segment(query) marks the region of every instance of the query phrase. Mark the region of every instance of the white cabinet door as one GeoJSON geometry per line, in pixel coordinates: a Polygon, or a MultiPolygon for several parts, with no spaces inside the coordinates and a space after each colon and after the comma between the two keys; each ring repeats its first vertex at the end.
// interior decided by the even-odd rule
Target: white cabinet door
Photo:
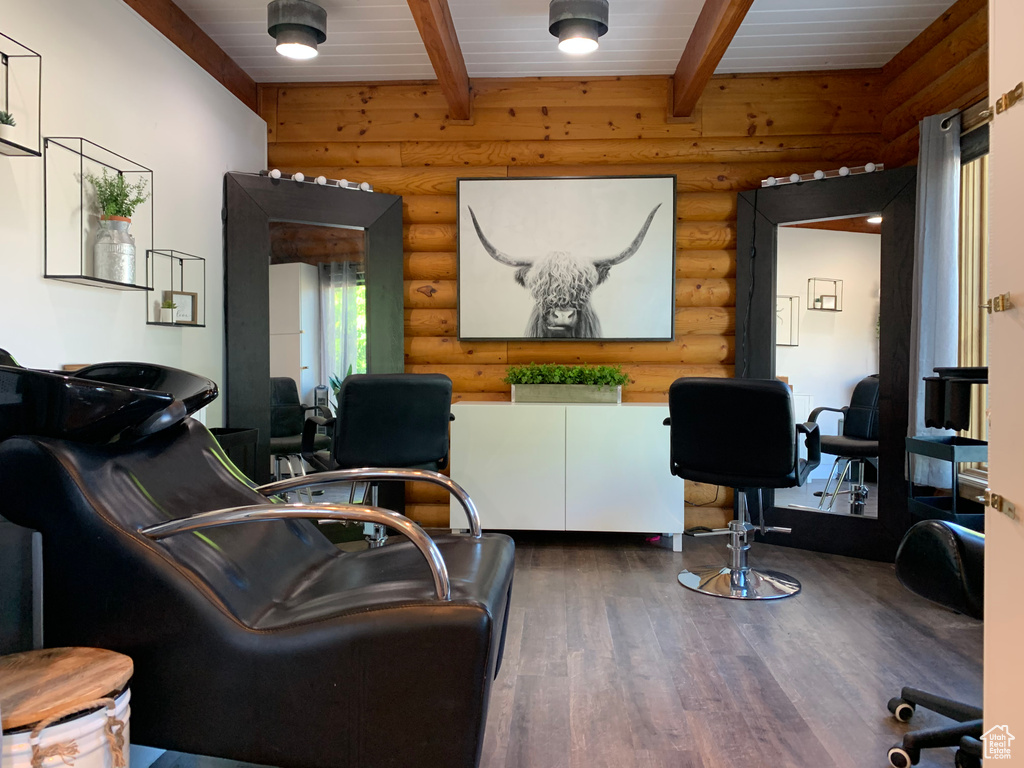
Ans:
{"type": "Polygon", "coordinates": [[[670,474],[669,439],[670,429],[662,423],[669,416],[668,408],[649,405],[574,405],[566,408],[566,530],[670,533],[681,533],[684,528],[684,481],[670,474]]]}
{"type": "MultiPolygon", "coordinates": [[[[451,426],[451,478],[464,487],[477,506],[484,529],[564,530],[565,472],[564,452],[565,408],[557,405],[457,403],[452,406],[455,419],[451,426]]],[[[456,502],[451,505],[450,526],[464,529],[467,524],[461,507],[456,502]]]]}

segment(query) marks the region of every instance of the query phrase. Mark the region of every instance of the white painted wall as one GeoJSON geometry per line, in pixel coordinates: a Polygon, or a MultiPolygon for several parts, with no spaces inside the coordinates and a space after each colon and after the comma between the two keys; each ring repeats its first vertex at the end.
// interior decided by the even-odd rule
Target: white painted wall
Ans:
{"type": "MultiPolygon", "coordinates": [[[[776,347],[776,375],[787,377],[795,395],[811,395],[813,406],[841,407],[849,404],[854,387],[865,376],[878,372],[878,342],[876,326],[879,311],[880,235],[785,227],[778,227],[777,295],[800,295],[799,347],[776,347]],[[807,310],[807,282],[812,276],[843,279],[843,312],[807,310]]],[[[825,412],[818,420],[823,434],[837,434],[838,414],[825,412]]],[[[810,474],[811,479],[827,478],[832,459],[824,456],[821,465],[810,474]]],[[[798,420],[810,414],[796,413],[798,420]]]]}
{"type": "MultiPolygon", "coordinates": [[[[158,362],[201,373],[224,385],[222,204],[223,174],[227,171],[256,171],[266,163],[266,123],[120,0],[0,0],[0,30],[43,56],[42,135],[82,136],[154,170],[156,244],[207,258],[207,328],[185,329],[145,325],[146,294],[73,285],[43,278],[43,159],[0,157],[0,347],[9,349],[24,366],[54,368],[67,364],[129,359],[158,362]]],[[[222,424],[222,401],[210,406],[207,421],[212,425],[222,424]]]]}
{"type": "MultiPolygon", "coordinates": [[[[990,316],[990,402],[991,410],[989,464],[991,489],[1016,504],[1016,519],[988,508],[986,516],[985,627],[984,638],[984,717],[986,729],[1005,724],[1014,737],[1011,760],[985,761],[985,765],[1024,766],[1024,693],[1022,689],[1022,640],[1024,636],[1024,602],[1020,597],[1019,583],[1024,550],[1024,408],[1020,399],[1024,370],[1024,266],[1020,246],[1020,181],[1024,174],[1024,104],[1020,103],[996,116],[991,127],[990,184],[990,296],[1009,292],[1014,306],[1011,310],[990,316]]],[[[994,0],[990,4],[990,102],[1013,89],[1024,74],[1024,51],[1019,38],[1024,25],[1024,4],[1018,0],[994,0]]]]}

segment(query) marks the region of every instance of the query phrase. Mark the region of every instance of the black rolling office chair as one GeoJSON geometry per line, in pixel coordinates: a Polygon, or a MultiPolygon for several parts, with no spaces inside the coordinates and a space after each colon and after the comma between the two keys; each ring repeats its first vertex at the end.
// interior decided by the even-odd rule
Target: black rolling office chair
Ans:
{"type": "MultiPolygon", "coordinates": [[[[352,374],[344,379],[338,393],[337,414],[333,421],[317,417],[307,418],[302,456],[317,470],[343,470],[367,467],[425,470],[433,474],[447,466],[449,447],[449,423],[451,419],[452,381],[441,374],[352,374]],[[319,426],[333,428],[331,453],[316,450],[311,441],[319,426]]],[[[367,525],[367,535],[371,546],[380,546],[386,538],[385,529],[367,525]]],[[[370,487],[371,503],[376,505],[378,488],[376,482],[370,487]]]]}
{"type": "Polygon", "coordinates": [[[684,587],[710,595],[740,599],[770,599],[790,596],[800,591],[799,581],[781,573],[750,568],[747,563],[748,535],[755,531],[788,533],[790,529],[765,526],[761,489],[800,486],[820,460],[817,424],[795,424],[792,396],[786,383],[775,380],[687,378],[674,381],[669,390],[671,461],[671,474],[689,480],[733,487],[741,494],[736,519],[726,528],[695,535],[729,535],[732,557],[730,566],[709,566],[680,572],[679,581],[684,587]],[[807,460],[799,458],[799,435],[805,435],[807,460]],[[758,511],[759,527],[752,525],[749,510],[758,511]]]}
{"type": "MultiPolygon", "coordinates": [[[[974,618],[982,619],[984,602],[984,535],[947,521],[927,520],[917,524],[908,531],[900,545],[895,562],[897,578],[911,591],[945,607],[974,618]]],[[[899,695],[888,702],[889,711],[901,722],[909,722],[918,705],[956,720],[956,725],[912,731],[906,734],[901,743],[891,748],[887,754],[892,768],[906,768],[917,763],[922,749],[957,746],[956,768],[979,768],[981,761],[982,709],[905,686],[899,695]]]]}
{"type": "Polygon", "coordinates": [[[864,482],[864,463],[868,462],[876,467],[879,453],[878,432],[879,417],[878,412],[879,383],[878,375],[874,374],[864,378],[855,386],[850,405],[841,408],[819,407],[812,410],[808,421],[815,424],[821,412],[829,411],[843,414],[843,435],[822,435],[820,439],[822,453],[836,456],[817,508],[831,511],[845,479],[850,473],[850,490],[841,492],[850,494],[850,514],[862,515],[868,495],[868,489],[864,482]],[[834,486],[830,486],[841,464],[843,469],[834,486]]]}
{"type": "Polygon", "coordinates": [[[43,534],[45,639],[49,646],[103,646],[131,656],[134,662],[132,740],[149,746],[284,768],[334,768],[338,766],[478,766],[491,684],[500,663],[512,578],[514,545],[507,536],[481,533],[470,503],[465,505],[472,535],[429,537],[406,517],[373,507],[267,503],[280,486],[294,487],[302,477],[257,489],[240,476],[208,431],[188,415],[217,397],[214,383],[184,372],[145,364],[115,363],[64,375],[0,364],[0,515],[43,534]],[[409,539],[380,549],[346,553],[333,546],[311,521],[319,519],[382,523],[402,531],[409,539]]]}
{"type": "MultiPolygon", "coordinates": [[[[282,459],[287,462],[290,476],[305,475],[305,470],[301,458],[304,425],[307,413],[313,411],[329,417],[329,413],[325,408],[301,404],[296,383],[291,377],[271,377],[271,421],[270,452],[275,462],[275,479],[282,479],[281,466],[282,459]],[[295,471],[294,460],[298,460],[299,472],[295,471]]],[[[318,434],[312,438],[315,451],[326,449],[330,447],[330,437],[318,434]]]]}

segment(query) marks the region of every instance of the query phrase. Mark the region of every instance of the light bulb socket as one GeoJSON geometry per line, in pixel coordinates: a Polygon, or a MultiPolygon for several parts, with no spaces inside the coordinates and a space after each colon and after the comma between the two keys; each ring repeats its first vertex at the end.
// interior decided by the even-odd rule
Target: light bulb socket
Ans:
{"type": "Polygon", "coordinates": [[[549,8],[549,32],[561,41],[575,37],[582,37],[596,41],[608,31],[609,11],[609,0],[551,0],[549,8]]]}
{"type": "Polygon", "coordinates": [[[267,5],[268,21],[268,33],[276,40],[278,45],[301,45],[316,51],[317,45],[326,41],[326,32],[327,14],[325,9],[310,0],[274,0],[267,5]]]}

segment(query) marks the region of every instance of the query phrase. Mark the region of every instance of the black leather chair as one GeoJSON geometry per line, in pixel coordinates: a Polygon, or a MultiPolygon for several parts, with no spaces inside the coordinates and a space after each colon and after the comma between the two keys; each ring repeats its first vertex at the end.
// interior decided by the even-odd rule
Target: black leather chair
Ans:
{"type": "MultiPolygon", "coordinates": [[[[897,577],[907,589],[938,604],[979,620],[983,618],[984,594],[984,535],[947,521],[929,520],[918,523],[909,530],[900,544],[895,561],[897,577]]],[[[978,768],[981,764],[982,707],[952,700],[905,686],[899,695],[888,702],[889,711],[901,722],[909,722],[918,705],[956,720],[954,725],[908,732],[900,743],[888,751],[889,764],[895,768],[906,768],[918,762],[921,749],[958,746],[955,765],[959,768],[978,768]]]]}
{"type": "Polygon", "coordinates": [[[732,487],[740,494],[737,517],[728,527],[694,535],[730,535],[731,565],[709,566],[680,572],[678,579],[684,587],[710,595],[740,599],[770,599],[790,596],[800,591],[800,582],[785,574],[748,567],[749,535],[752,531],[790,533],[790,529],[765,525],[761,491],[765,488],[787,488],[801,485],[820,460],[817,424],[795,424],[792,396],[787,385],[777,380],[684,378],[675,381],[669,389],[671,473],[688,480],[732,487]],[[803,434],[808,458],[799,458],[799,441],[803,434]],[[759,526],[751,524],[750,511],[757,510],[759,526]]]}
{"type": "MultiPolygon", "coordinates": [[[[319,470],[342,470],[368,467],[417,469],[437,472],[447,466],[449,447],[449,423],[451,419],[452,381],[443,374],[352,374],[345,378],[338,392],[337,415],[333,420],[316,417],[307,418],[304,435],[303,456],[310,465],[319,470]],[[316,450],[311,442],[317,428],[326,425],[333,433],[331,453],[316,450]]],[[[371,546],[380,546],[386,538],[385,530],[369,526],[367,533],[371,546]]],[[[377,482],[370,487],[371,504],[377,505],[377,482]]]]}
{"type": "Polygon", "coordinates": [[[870,462],[876,469],[879,452],[878,433],[879,418],[878,409],[879,383],[878,374],[863,378],[855,387],[849,406],[838,408],[824,406],[813,409],[809,417],[808,422],[816,423],[821,412],[828,411],[840,413],[844,416],[842,435],[822,435],[820,439],[822,452],[836,457],[818,505],[819,509],[831,511],[845,479],[850,473],[850,489],[841,493],[850,493],[850,514],[863,515],[869,491],[864,482],[864,462],[870,462]],[[840,466],[842,470],[833,487],[832,482],[840,466]]]}
{"type": "MultiPolygon", "coordinates": [[[[271,377],[271,419],[270,452],[275,461],[275,477],[282,480],[281,463],[283,459],[287,462],[290,476],[305,475],[305,470],[301,458],[304,424],[308,413],[312,411],[326,417],[330,414],[325,408],[303,404],[299,397],[297,383],[291,377],[271,377]],[[293,461],[298,460],[299,471],[296,473],[293,461]]],[[[314,434],[311,438],[314,450],[323,450],[330,447],[330,438],[325,434],[314,434]]]]}
{"type": "Polygon", "coordinates": [[[142,364],[112,364],[65,375],[0,365],[0,516],[43,533],[46,644],[106,647],[134,658],[132,734],[135,743],[286,768],[335,768],[339,766],[476,766],[479,762],[491,682],[500,664],[512,580],[514,544],[507,536],[481,533],[471,502],[464,500],[472,534],[431,537],[398,513],[366,506],[281,504],[272,497],[276,487],[254,488],[232,465],[208,431],[188,415],[217,396],[213,382],[183,372],[142,364]],[[379,523],[400,531],[408,538],[377,549],[346,553],[331,544],[311,521],[318,519],[379,523]]]}

